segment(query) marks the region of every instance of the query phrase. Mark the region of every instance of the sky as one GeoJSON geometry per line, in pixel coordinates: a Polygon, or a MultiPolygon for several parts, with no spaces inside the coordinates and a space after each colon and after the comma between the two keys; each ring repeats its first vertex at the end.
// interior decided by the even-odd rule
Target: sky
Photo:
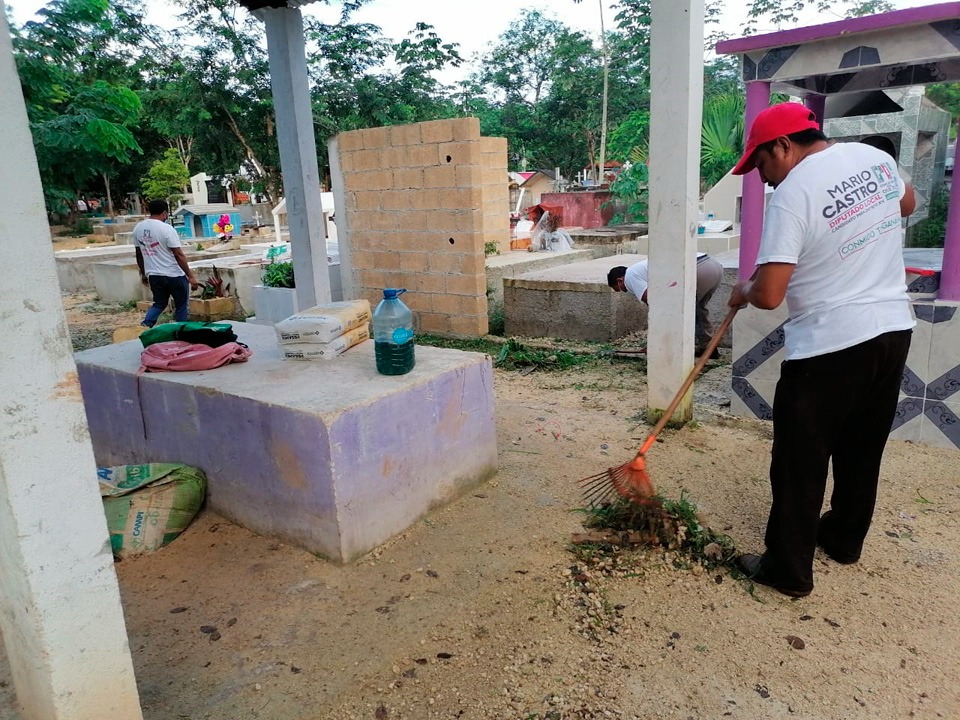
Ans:
{"type": "MultiPolygon", "coordinates": [[[[385,36],[397,41],[407,36],[418,20],[433,25],[438,36],[445,42],[460,43],[459,52],[468,62],[475,53],[481,53],[502,34],[523,9],[535,9],[595,38],[600,36],[599,2],[592,0],[583,0],[579,3],[569,0],[482,0],[471,2],[458,2],[454,0],[374,0],[356,12],[355,21],[377,24],[385,36]]],[[[736,36],[746,21],[746,0],[727,0],[720,27],[736,36]]],[[[44,0],[8,0],[14,21],[21,24],[31,18],[35,12],[45,4],[44,0]]],[[[148,20],[164,27],[175,12],[164,0],[145,0],[150,12],[148,20]]],[[[338,16],[337,8],[315,3],[304,7],[304,14],[316,15],[326,22],[334,22],[338,16]]],[[[801,24],[812,25],[840,19],[840,17],[808,11],[801,24]]],[[[612,28],[614,15],[611,0],[601,0],[606,28],[612,28]]],[[[928,0],[893,0],[897,9],[933,4],[928,0]]],[[[761,32],[775,31],[777,27],[760,28],[761,32]]],[[[451,75],[442,79],[448,83],[457,78],[451,75]]]]}

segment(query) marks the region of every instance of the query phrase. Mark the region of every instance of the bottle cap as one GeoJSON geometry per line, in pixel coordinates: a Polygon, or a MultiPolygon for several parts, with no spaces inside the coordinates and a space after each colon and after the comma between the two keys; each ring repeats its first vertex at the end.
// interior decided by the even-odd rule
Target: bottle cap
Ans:
{"type": "Polygon", "coordinates": [[[395,299],[401,294],[405,293],[407,289],[388,288],[384,288],[383,293],[384,299],[395,299]]]}

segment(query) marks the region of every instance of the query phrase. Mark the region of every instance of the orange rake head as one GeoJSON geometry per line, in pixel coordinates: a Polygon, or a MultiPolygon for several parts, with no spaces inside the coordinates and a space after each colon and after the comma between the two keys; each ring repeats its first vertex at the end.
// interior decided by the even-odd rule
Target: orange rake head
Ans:
{"type": "Polygon", "coordinates": [[[588,506],[595,506],[614,500],[619,496],[637,504],[648,504],[655,496],[655,491],[651,480],[646,470],[645,454],[642,450],[628,463],[582,479],[578,482],[584,492],[584,499],[588,506]]]}

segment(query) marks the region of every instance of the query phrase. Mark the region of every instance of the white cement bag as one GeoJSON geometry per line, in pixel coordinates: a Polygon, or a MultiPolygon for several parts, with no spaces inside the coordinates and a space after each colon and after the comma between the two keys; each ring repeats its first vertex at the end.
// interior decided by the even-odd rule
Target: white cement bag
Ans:
{"type": "Polygon", "coordinates": [[[317,306],[299,312],[275,324],[279,344],[328,343],[350,330],[367,324],[372,320],[369,300],[356,300],[336,302],[317,306]]]}
{"type": "Polygon", "coordinates": [[[280,348],[284,355],[284,359],[293,360],[327,360],[332,359],[340,355],[350,348],[370,338],[370,332],[368,323],[347,332],[328,343],[303,343],[281,344],[280,348]]]}

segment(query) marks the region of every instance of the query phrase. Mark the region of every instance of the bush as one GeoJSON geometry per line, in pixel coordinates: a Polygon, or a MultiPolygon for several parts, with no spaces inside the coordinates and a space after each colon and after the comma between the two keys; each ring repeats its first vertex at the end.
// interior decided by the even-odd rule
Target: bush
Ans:
{"type": "Polygon", "coordinates": [[[625,167],[618,175],[610,189],[614,197],[613,201],[603,204],[605,206],[619,202],[625,206],[625,210],[616,214],[611,220],[611,224],[617,224],[635,222],[647,222],[649,196],[648,189],[649,173],[647,165],[641,163],[637,163],[625,167]]]}
{"type": "Polygon", "coordinates": [[[279,262],[269,264],[265,269],[261,278],[263,286],[281,288],[295,288],[295,283],[294,272],[292,262],[279,262]]]}
{"type": "Polygon", "coordinates": [[[906,243],[908,247],[929,248],[942,248],[944,244],[947,214],[949,207],[949,190],[943,186],[931,199],[927,217],[908,230],[906,243]]]}

